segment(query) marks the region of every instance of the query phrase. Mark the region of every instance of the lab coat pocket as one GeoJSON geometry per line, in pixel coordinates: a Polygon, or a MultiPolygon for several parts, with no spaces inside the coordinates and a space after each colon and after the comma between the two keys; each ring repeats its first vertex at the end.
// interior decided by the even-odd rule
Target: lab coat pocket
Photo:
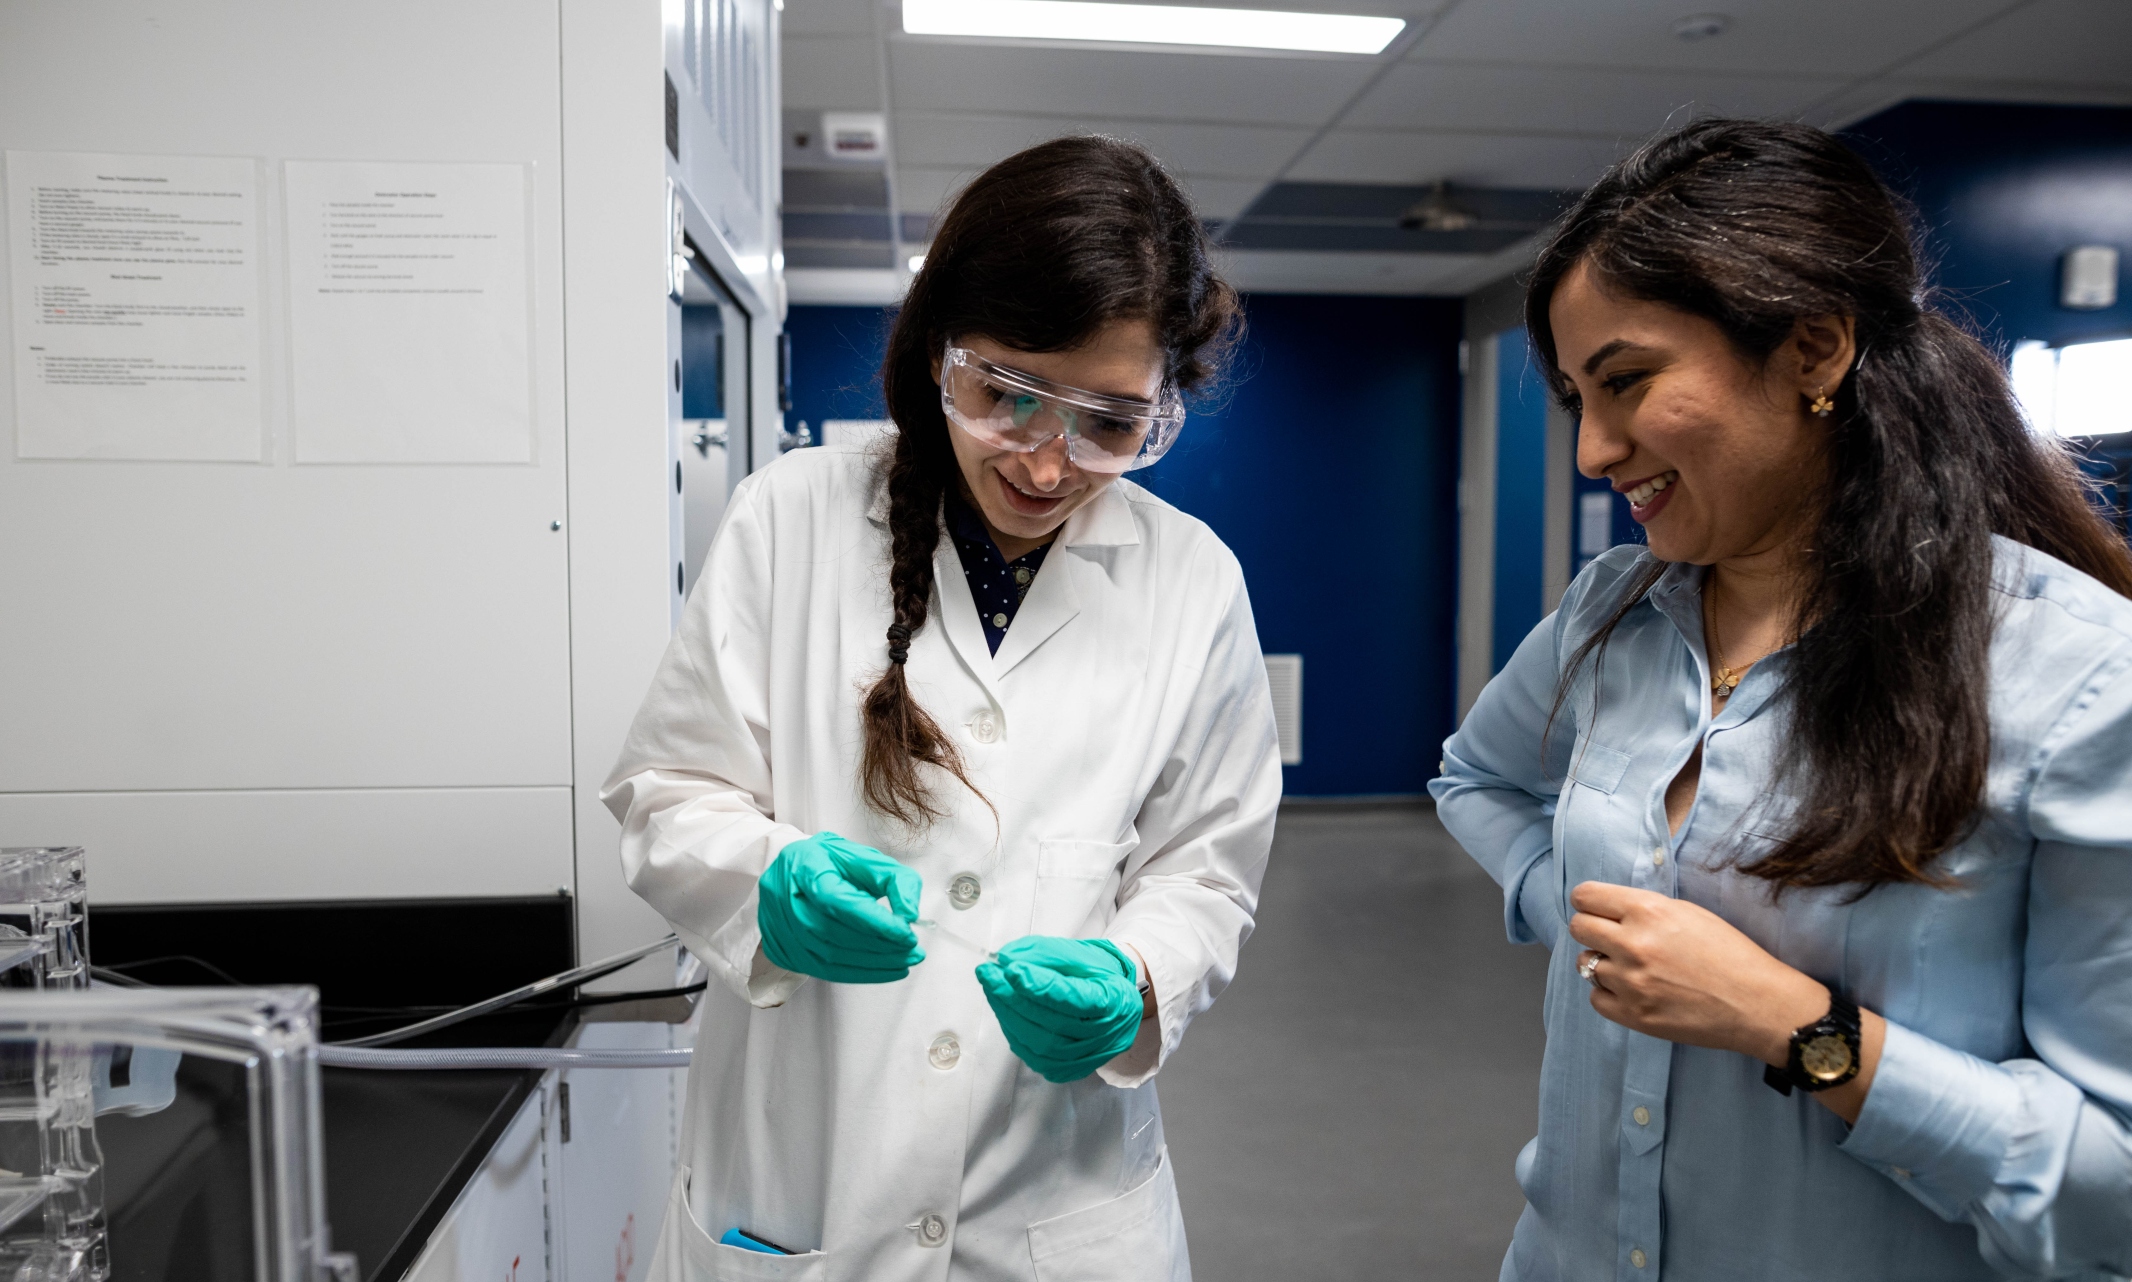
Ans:
{"type": "Polygon", "coordinates": [[[820,1250],[792,1256],[759,1253],[721,1244],[703,1228],[689,1208],[687,1195],[692,1171],[684,1166],[678,1171],[670,1191],[666,1218],[647,1276],[647,1282],[822,1282],[826,1277],[826,1257],[820,1250]]]}
{"type": "Polygon", "coordinates": [[[1081,937],[1104,932],[1113,914],[1121,865],[1137,844],[1070,840],[1043,840],[1038,843],[1037,876],[1029,934],[1081,937]]]}
{"type": "Polygon", "coordinates": [[[1153,1174],[1135,1188],[1111,1200],[1031,1225],[1027,1231],[1036,1282],[1190,1282],[1190,1266],[1172,1172],[1165,1149],[1153,1174]]]}

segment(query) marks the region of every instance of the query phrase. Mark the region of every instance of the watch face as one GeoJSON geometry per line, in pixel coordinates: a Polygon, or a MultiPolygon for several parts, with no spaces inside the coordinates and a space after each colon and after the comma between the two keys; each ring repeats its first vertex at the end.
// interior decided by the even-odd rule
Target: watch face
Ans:
{"type": "Polygon", "coordinates": [[[1851,1070],[1853,1059],[1850,1047],[1842,1037],[1832,1034],[1822,1034],[1807,1040],[1800,1049],[1800,1066],[1807,1075],[1819,1081],[1834,1082],[1844,1077],[1851,1070]]]}

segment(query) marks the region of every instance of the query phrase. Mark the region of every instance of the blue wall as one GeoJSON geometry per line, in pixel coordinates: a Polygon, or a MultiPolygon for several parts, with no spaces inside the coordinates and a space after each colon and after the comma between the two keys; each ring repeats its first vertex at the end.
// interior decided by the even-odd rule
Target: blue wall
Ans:
{"type": "MultiPolygon", "coordinates": [[[[1245,300],[1250,329],[1222,395],[1211,405],[1195,406],[1179,443],[1162,463],[1132,477],[1204,521],[1237,553],[1246,576],[1264,650],[1305,656],[1304,762],[1283,772],[1291,795],[1417,794],[1434,773],[1441,742],[1454,726],[1460,300],[1256,295],[1245,300]]],[[[798,306],[791,308],[794,419],[882,417],[877,378],[886,325],[881,309],[798,306]]]]}
{"type": "MultiPolygon", "coordinates": [[[[2032,339],[2056,345],[2087,339],[2132,335],[2132,292],[2126,289],[2127,264],[2132,264],[2132,108],[2020,105],[1912,100],[1854,125],[1846,139],[1916,205],[1926,228],[1926,245],[1937,262],[1936,279],[1949,298],[2003,354],[2015,342],[2032,339]],[[2081,244],[2115,245],[2121,257],[2118,303],[2110,309],[2077,312],[2057,305],[2062,254],[2081,244]]],[[[2118,521],[2125,521],[2132,483],[2132,435],[2121,434],[2088,441],[2082,467],[2105,487],[2097,496],[2118,521]]]]}
{"type": "Polygon", "coordinates": [[[1847,131],[1846,139],[1917,206],[1937,260],[1937,281],[1985,332],[2003,345],[2026,338],[2054,343],[2132,333],[2132,297],[2121,290],[2116,307],[2099,311],[2071,311],[2057,306],[2061,254],[2076,244],[2110,244],[2132,262],[2132,109],[1910,101],[1869,118],[1847,131]]]}
{"type": "Polygon", "coordinates": [[[788,427],[807,422],[816,444],[822,442],[821,423],[828,419],[884,419],[887,415],[879,378],[892,312],[877,306],[791,306],[785,325],[791,344],[792,409],[786,416],[788,427]]]}
{"type": "Polygon", "coordinates": [[[1500,671],[1543,615],[1546,514],[1546,442],[1549,394],[1536,367],[1536,355],[1523,328],[1504,331],[1499,336],[1496,379],[1497,459],[1492,637],[1492,671],[1500,671]]]}

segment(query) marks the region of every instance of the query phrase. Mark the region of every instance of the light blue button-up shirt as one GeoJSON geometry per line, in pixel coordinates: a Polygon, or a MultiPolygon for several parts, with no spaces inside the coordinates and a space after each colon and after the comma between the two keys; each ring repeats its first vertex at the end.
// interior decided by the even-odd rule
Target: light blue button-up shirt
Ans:
{"type": "Polygon", "coordinates": [[[1779,692],[1790,652],[1756,663],[1719,716],[1711,717],[1697,566],[1674,564],[1611,638],[1596,703],[1588,664],[1542,745],[1563,663],[1612,611],[1649,553],[1620,547],[1597,560],[1520,647],[1446,746],[1443,775],[1430,785],[1446,827],[1504,887],[1509,937],[1551,947],[1539,1131],[1515,1170],[1527,1198],[1502,1275],[1526,1282],[1842,1278],[1934,1282],[2007,1276],[2104,1278],[2132,1272],[2132,602],[2057,561],[2002,539],[1995,543],[1990,772],[1978,826],[1937,865],[1961,887],[1885,886],[1851,903],[1851,888],[1792,890],[1773,901],[1768,883],[1735,872],[1780,830],[1785,800],[1773,791],[1772,766],[1785,729],[1779,692]],[[1845,992],[1889,1021],[1876,1077],[1855,1127],[1800,1092],[1786,1098],[1764,1085],[1759,1060],[1635,1034],[1593,1012],[1565,926],[1569,889],[1588,879],[1633,886],[1702,904],[1787,963],[1845,992]],[[1663,793],[1700,743],[1704,753],[1696,802],[1678,834],[1669,836],[1663,793]]]}

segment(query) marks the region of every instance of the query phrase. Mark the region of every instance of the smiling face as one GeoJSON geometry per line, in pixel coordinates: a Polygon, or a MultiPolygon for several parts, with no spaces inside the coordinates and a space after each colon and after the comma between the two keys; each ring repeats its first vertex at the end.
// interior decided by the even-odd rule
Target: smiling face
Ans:
{"type": "Polygon", "coordinates": [[[1824,386],[1831,396],[1852,362],[1851,325],[1843,318],[1809,319],[1763,363],[1743,356],[1713,322],[1672,307],[1611,293],[1587,262],[1578,264],[1557,287],[1548,310],[1560,371],[1572,384],[1580,408],[1577,461],[1584,476],[1605,479],[1630,499],[1632,515],[1646,530],[1651,550],[1662,560],[1706,565],[1762,556],[1788,562],[1809,527],[1814,496],[1823,480],[1826,421],[1808,412],[1809,399],[1824,386]]]}
{"type": "MultiPolygon", "coordinates": [[[[1083,471],[1069,460],[1065,438],[1055,437],[1030,454],[998,449],[950,423],[948,430],[966,491],[1003,553],[1011,559],[1052,537],[1072,512],[1089,503],[1116,479],[1116,475],[1083,471]]],[[[1106,323],[1082,346],[1063,351],[1036,353],[1018,351],[978,335],[957,337],[955,343],[994,363],[1067,386],[1127,399],[1151,401],[1160,395],[1167,366],[1152,323],[1140,318],[1106,323]]],[[[937,383],[941,370],[936,360],[934,376],[937,383]]]]}

